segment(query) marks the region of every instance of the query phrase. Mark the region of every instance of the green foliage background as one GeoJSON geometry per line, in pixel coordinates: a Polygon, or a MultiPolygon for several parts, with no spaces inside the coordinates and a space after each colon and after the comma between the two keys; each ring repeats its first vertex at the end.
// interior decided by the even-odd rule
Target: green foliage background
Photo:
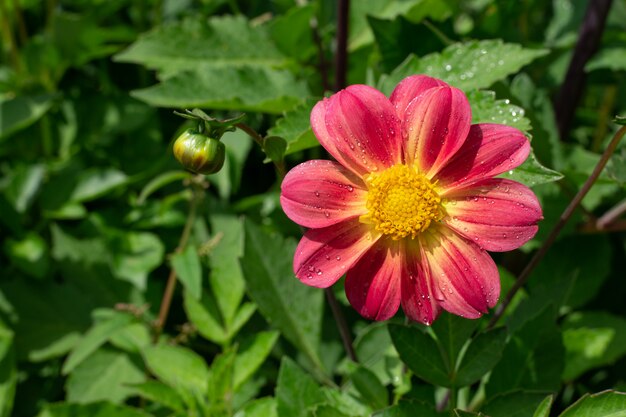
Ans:
{"type": "MultiPolygon", "coordinates": [[[[430,328],[405,323],[401,313],[388,323],[369,323],[350,309],[340,283],[333,288],[352,334],[358,363],[349,360],[322,290],[306,287],[293,277],[291,262],[300,229],[285,217],[278,202],[280,181],[271,162],[288,168],[306,159],[326,157],[309,128],[309,110],[333,83],[337,11],[333,0],[47,0],[0,0],[2,31],[0,85],[0,417],[173,416],[301,417],[391,416],[626,416],[626,351],[626,238],[623,219],[598,230],[597,220],[623,200],[626,181],[626,146],[622,144],[578,211],[494,330],[485,330],[489,316],[474,322],[445,314],[430,328]],[[224,135],[228,158],[222,172],[203,178],[184,171],[171,155],[171,141],[191,123],[174,115],[172,109],[199,107],[217,119],[247,113],[246,123],[264,137],[260,148],[241,130],[224,135]],[[163,332],[155,325],[170,270],[179,280],[163,332]],[[184,229],[190,234],[186,245],[178,245],[184,229]]],[[[626,2],[613,1],[599,50],[586,65],[586,85],[568,136],[559,139],[552,102],[564,80],[587,5],[587,1],[422,0],[353,0],[350,7],[347,83],[366,83],[388,94],[400,79],[419,72],[439,77],[467,92],[475,121],[514,125],[532,137],[533,155],[519,168],[504,175],[530,185],[542,201],[545,218],[535,239],[516,252],[493,255],[500,267],[504,295],[533,252],[542,244],[568,202],[590,174],[615,130],[612,117],[626,112],[626,2]]]]}

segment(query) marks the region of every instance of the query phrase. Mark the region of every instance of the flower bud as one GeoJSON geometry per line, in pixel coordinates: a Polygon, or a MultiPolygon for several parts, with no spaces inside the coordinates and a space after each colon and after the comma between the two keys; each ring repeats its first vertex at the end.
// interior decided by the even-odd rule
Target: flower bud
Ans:
{"type": "Polygon", "coordinates": [[[222,168],[225,158],[225,145],[217,139],[214,139],[197,132],[192,129],[188,129],[177,138],[173,146],[173,151],[176,158],[185,168],[193,172],[203,174],[212,174],[217,172],[222,168]]]}

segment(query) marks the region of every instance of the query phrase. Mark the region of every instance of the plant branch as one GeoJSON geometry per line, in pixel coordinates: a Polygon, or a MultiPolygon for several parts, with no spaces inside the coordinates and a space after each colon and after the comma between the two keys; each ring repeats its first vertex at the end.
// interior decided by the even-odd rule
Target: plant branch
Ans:
{"type": "Polygon", "coordinates": [[[597,0],[589,2],[580,30],[577,43],[564,80],[555,102],[555,110],[558,128],[561,140],[565,139],[569,132],[576,108],[585,84],[585,75],[584,68],[586,64],[596,51],[600,42],[612,0],[597,0]]]}
{"type": "Polygon", "coordinates": [[[325,56],[324,46],[321,38],[319,32],[319,25],[317,20],[315,17],[310,20],[310,28],[311,26],[313,40],[317,48],[318,62],[318,68],[320,75],[323,91],[330,91],[331,89],[328,77],[327,62],[325,56]]]}
{"type": "MultiPolygon", "coordinates": [[[[264,151],[264,146],[265,140],[256,130],[242,122],[237,123],[233,125],[240,129],[249,135],[257,144],[264,151]]],[[[286,174],[286,169],[284,161],[276,161],[272,160],[275,167],[276,172],[280,180],[282,181],[286,174]]]]}
{"type": "Polygon", "coordinates": [[[335,81],[334,90],[338,91],[346,86],[347,66],[347,49],[348,27],[349,10],[350,2],[349,0],[338,0],[337,7],[337,44],[335,58],[335,81]]]}
{"type": "MultiPolygon", "coordinates": [[[[162,331],[168,316],[176,285],[176,272],[172,266],[168,277],[165,290],[162,299],[159,314],[154,326],[153,342],[157,343],[162,331]]],[[[196,217],[197,208],[198,204],[201,199],[201,192],[195,189],[196,185],[192,185],[192,196],[186,221],[177,246],[173,254],[177,254],[182,252],[186,246],[191,233],[191,229],[196,217]]]]}
{"type": "Polygon", "coordinates": [[[596,224],[598,229],[605,229],[608,225],[612,223],[622,215],[626,210],[626,199],[621,202],[608,211],[598,219],[596,224]]]}
{"type": "Polygon", "coordinates": [[[592,173],[577,194],[564,211],[539,250],[534,255],[521,273],[501,304],[497,308],[488,325],[487,330],[493,328],[503,314],[517,292],[526,282],[529,278],[530,274],[545,255],[556,239],[562,229],[595,182],[606,165],[611,156],[614,152],[619,142],[626,132],[626,126],[622,126],[615,134],[592,173]]]}
{"type": "Polygon", "coordinates": [[[353,342],[350,330],[348,326],[339,304],[331,288],[326,288],[325,291],[327,300],[337,324],[344,347],[349,358],[355,362],[359,362],[353,347],[353,342]]]}

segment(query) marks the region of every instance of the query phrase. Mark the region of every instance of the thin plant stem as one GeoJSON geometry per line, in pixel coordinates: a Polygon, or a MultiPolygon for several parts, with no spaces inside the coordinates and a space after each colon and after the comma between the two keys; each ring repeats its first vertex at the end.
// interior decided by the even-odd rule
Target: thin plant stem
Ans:
{"type": "MultiPolygon", "coordinates": [[[[264,149],[264,138],[255,130],[251,127],[244,123],[239,122],[234,125],[234,126],[240,129],[249,135],[257,144],[261,149],[264,149]]],[[[276,172],[280,180],[282,181],[286,174],[286,168],[283,161],[272,161],[275,167],[276,172]]]]}
{"type": "Polygon", "coordinates": [[[17,23],[19,39],[22,46],[26,44],[28,40],[28,35],[25,22],[23,16],[20,5],[18,0],[12,0],[13,8],[17,23]]]}
{"type": "Polygon", "coordinates": [[[626,210],[626,199],[625,199],[609,210],[603,215],[598,219],[596,224],[598,229],[603,229],[607,226],[612,223],[622,215],[626,210]]]}
{"type": "Polygon", "coordinates": [[[11,59],[13,67],[17,73],[19,72],[21,64],[19,56],[18,47],[11,28],[7,5],[4,0],[0,0],[0,15],[4,16],[1,22],[2,24],[2,35],[5,41],[8,45],[9,52],[11,59]]]}
{"type": "Polygon", "coordinates": [[[359,362],[353,346],[353,342],[350,330],[348,326],[339,304],[331,288],[325,288],[326,297],[337,325],[344,347],[349,358],[355,362],[359,362]]]}
{"type": "Polygon", "coordinates": [[[574,211],[579,205],[593,185],[606,165],[611,156],[614,152],[619,142],[626,132],[626,126],[622,126],[616,133],[607,147],[598,163],[591,174],[577,194],[564,211],[539,250],[534,255],[519,276],[501,304],[497,308],[488,325],[487,330],[493,328],[503,314],[517,292],[526,282],[534,269],[543,258],[558,236],[560,232],[571,217],[574,211]]]}
{"type": "MultiPolygon", "coordinates": [[[[161,303],[158,317],[154,325],[153,343],[157,343],[167,319],[169,312],[176,285],[176,273],[173,266],[169,274],[161,303]]],[[[196,185],[192,185],[192,196],[186,221],[177,246],[173,254],[181,253],[186,246],[190,235],[192,226],[196,219],[197,207],[201,198],[201,191],[195,189],[196,185]]]]}
{"type": "Polygon", "coordinates": [[[555,111],[558,130],[561,140],[565,140],[569,134],[576,107],[583,92],[586,76],[584,68],[589,60],[597,50],[606,24],[607,16],[613,0],[597,0],[588,2],[584,18],[580,28],[578,39],[565,77],[555,102],[555,111]]]}
{"type": "Polygon", "coordinates": [[[324,46],[321,37],[319,33],[319,25],[317,20],[315,17],[310,20],[310,25],[312,32],[312,37],[317,49],[318,61],[318,68],[320,75],[323,91],[328,91],[331,89],[328,77],[327,63],[325,57],[324,46]]]}
{"type": "Polygon", "coordinates": [[[346,86],[348,56],[347,51],[348,26],[349,8],[350,4],[349,0],[338,0],[337,7],[337,31],[335,63],[335,79],[334,90],[338,91],[346,86]]]}

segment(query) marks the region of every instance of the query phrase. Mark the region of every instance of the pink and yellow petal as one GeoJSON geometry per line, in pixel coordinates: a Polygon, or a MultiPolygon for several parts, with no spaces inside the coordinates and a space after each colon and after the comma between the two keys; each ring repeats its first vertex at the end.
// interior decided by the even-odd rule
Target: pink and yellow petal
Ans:
{"type": "Polygon", "coordinates": [[[409,319],[428,325],[432,324],[439,315],[441,310],[434,295],[431,275],[420,245],[418,240],[404,240],[405,265],[402,271],[401,282],[401,304],[404,312],[409,319]]]}
{"type": "Polygon", "coordinates": [[[395,88],[390,97],[390,100],[395,108],[399,118],[402,120],[408,105],[411,101],[429,89],[442,86],[446,86],[447,84],[438,79],[423,75],[413,75],[402,80],[395,88]]]}
{"type": "Polygon", "coordinates": [[[294,167],[285,177],[281,185],[281,206],[288,217],[299,225],[310,228],[320,228],[330,226],[350,218],[360,216],[366,212],[365,201],[367,192],[363,181],[352,172],[338,163],[324,160],[311,160],[294,167]]]}
{"type": "Polygon", "coordinates": [[[451,190],[467,186],[472,183],[486,178],[490,178],[515,168],[525,161],[530,152],[530,143],[523,133],[517,129],[508,126],[495,124],[477,124],[471,126],[467,139],[462,147],[437,175],[438,185],[445,190],[451,190]]]}
{"type": "Polygon", "coordinates": [[[324,148],[340,163],[361,176],[372,171],[385,169],[401,161],[402,155],[402,139],[400,129],[400,122],[390,101],[380,92],[374,88],[362,85],[353,85],[318,103],[314,108],[311,115],[311,122],[314,133],[324,148]]]}
{"type": "Polygon", "coordinates": [[[316,287],[325,288],[331,286],[366,253],[381,236],[377,234],[372,234],[370,226],[360,223],[358,219],[352,219],[329,227],[317,229],[311,229],[306,232],[296,248],[293,265],[295,275],[305,284],[316,287]]]}
{"type": "Polygon", "coordinates": [[[466,240],[445,226],[428,229],[429,233],[422,236],[420,240],[424,248],[424,257],[430,271],[433,282],[434,295],[441,307],[451,313],[468,318],[478,318],[497,303],[500,291],[499,275],[496,265],[488,253],[472,242],[466,240]]]}
{"type": "Polygon", "coordinates": [[[470,129],[471,119],[471,111],[469,103],[463,92],[453,87],[443,86],[428,89],[408,104],[402,123],[402,131],[406,139],[404,156],[407,164],[415,163],[418,167],[428,178],[432,178],[462,146],[470,129]]]}
{"type": "Polygon", "coordinates": [[[352,306],[365,318],[376,320],[386,320],[394,316],[400,306],[401,292],[401,273],[404,267],[403,255],[398,241],[379,241],[347,272],[345,286],[346,295],[352,306]]]}
{"type": "Polygon", "coordinates": [[[538,229],[537,223],[542,219],[542,209],[535,195],[528,187],[511,180],[497,178],[493,178],[471,185],[470,187],[458,190],[447,196],[446,211],[448,216],[442,221],[461,235],[489,251],[507,251],[517,249],[531,239],[536,233],[538,229]]]}

